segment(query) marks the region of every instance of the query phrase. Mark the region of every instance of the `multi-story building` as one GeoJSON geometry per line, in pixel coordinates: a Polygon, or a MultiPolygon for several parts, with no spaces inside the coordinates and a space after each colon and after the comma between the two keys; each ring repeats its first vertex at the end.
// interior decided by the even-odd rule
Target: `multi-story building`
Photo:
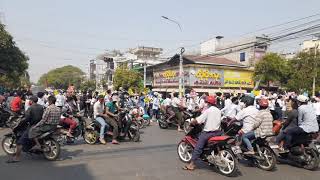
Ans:
{"type": "MultiPolygon", "coordinates": [[[[158,48],[150,47],[139,46],[139,47],[131,49],[130,48],[128,52],[122,53],[116,50],[99,55],[96,59],[90,61],[90,79],[97,81],[100,86],[102,81],[104,86],[108,88],[112,88],[113,76],[116,68],[121,64],[126,63],[132,68],[139,68],[144,66],[148,66],[158,64],[168,59],[160,58],[160,56],[163,50],[162,48],[158,48]]],[[[150,83],[151,85],[151,80],[150,83]]],[[[97,87],[100,88],[102,87],[97,87]]]]}
{"type": "Polygon", "coordinates": [[[313,52],[316,50],[314,49],[320,50],[320,39],[318,38],[310,40],[305,40],[302,44],[302,51],[309,51],[313,52]]]}
{"type": "Polygon", "coordinates": [[[231,60],[235,62],[249,67],[254,66],[256,62],[260,60],[267,51],[269,45],[268,41],[270,40],[266,37],[259,37],[257,36],[237,41],[223,41],[223,36],[218,36],[215,38],[201,43],[201,55],[209,55],[217,57],[223,57],[231,60]]]}

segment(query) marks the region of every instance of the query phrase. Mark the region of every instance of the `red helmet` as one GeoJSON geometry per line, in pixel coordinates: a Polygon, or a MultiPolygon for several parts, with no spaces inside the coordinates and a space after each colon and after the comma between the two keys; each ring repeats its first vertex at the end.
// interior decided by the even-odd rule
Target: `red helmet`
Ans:
{"type": "Polygon", "coordinates": [[[259,100],[259,106],[262,107],[268,107],[269,105],[269,103],[267,99],[263,98],[259,100]]]}
{"type": "Polygon", "coordinates": [[[206,102],[212,105],[216,105],[216,100],[215,96],[207,96],[206,98],[206,102]]]}

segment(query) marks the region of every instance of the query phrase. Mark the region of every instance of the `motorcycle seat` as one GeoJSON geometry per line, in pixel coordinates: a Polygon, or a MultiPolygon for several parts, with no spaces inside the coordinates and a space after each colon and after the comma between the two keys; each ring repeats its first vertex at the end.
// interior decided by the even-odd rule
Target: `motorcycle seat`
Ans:
{"type": "Polygon", "coordinates": [[[213,137],[212,137],[207,141],[212,142],[221,141],[225,141],[225,140],[230,138],[230,136],[215,136],[213,137]]]}

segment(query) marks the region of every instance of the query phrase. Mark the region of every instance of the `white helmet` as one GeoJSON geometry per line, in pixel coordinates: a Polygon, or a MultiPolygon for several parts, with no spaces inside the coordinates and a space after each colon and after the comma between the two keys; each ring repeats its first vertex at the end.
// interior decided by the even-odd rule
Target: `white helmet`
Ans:
{"type": "Polygon", "coordinates": [[[272,98],[276,99],[278,96],[275,92],[272,96],[272,98]]]}
{"type": "Polygon", "coordinates": [[[303,95],[299,95],[297,98],[298,101],[304,103],[308,101],[309,99],[309,98],[303,95]]]}

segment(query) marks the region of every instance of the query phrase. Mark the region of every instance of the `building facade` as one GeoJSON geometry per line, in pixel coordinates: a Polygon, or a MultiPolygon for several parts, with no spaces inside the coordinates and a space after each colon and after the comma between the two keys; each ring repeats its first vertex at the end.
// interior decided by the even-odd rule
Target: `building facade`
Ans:
{"type": "Polygon", "coordinates": [[[266,53],[269,45],[268,43],[269,39],[266,37],[259,37],[257,36],[237,41],[224,41],[222,36],[217,36],[217,37],[201,43],[201,55],[209,55],[217,57],[223,57],[227,59],[231,60],[235,62],[249,67],[253,67],[266,53]]]}
{"type": "MultiPolygon", "coordinates": [[[[185,92],[188,92],[191,88],[198,92],[207,92],[211,94],[217,92],[227,92],[231,93],[238,92],[246,92],[254,88],[254,83],[252,79],[253,72],[248,67],[225,58],[220,58],[214,57],[189,55],[183,57],[184,83],[183,82],[185,92]]],[[[179,57],[177,54],[167,62],[148,67],[147,77],[152,78],[152,87],[153,91],[168,92],[178,92],[179,80],[179,57]]]]}

